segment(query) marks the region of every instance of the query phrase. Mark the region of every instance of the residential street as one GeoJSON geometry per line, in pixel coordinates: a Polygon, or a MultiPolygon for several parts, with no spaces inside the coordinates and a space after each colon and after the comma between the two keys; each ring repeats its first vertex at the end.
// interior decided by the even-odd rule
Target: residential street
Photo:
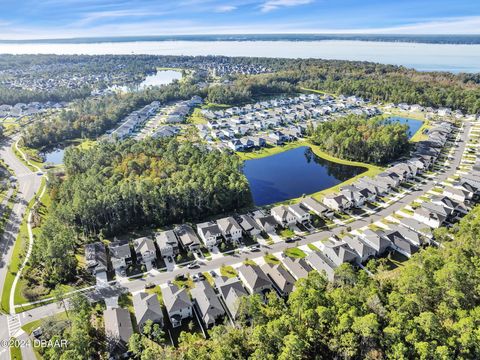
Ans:
{"type": "MultiPolygon", "coordinates": [[[[40,186],[41,178],[37,173],[33,172],[18,159],[11,148],[13,142],[7,141],[0,144],[0,156],[15,174],[18,180],[17,185],[18,187],[17,200],[14,205],[9,219],[4,232],[1,237],[0,244],[0,252],[1,256],[0,265],[0,288],[3,290],[6,275],[11,259],[14,245],[18,232],[27,204],[34,196],[40,186]]],[[[0,340],[9,339],[9,326],[7,326],[7,316],[3,314],[0,318],[0,340]]],[[[0,359],[8,359],[8,348],[5,353],[4,348],[0,348],[0,359]]]]}

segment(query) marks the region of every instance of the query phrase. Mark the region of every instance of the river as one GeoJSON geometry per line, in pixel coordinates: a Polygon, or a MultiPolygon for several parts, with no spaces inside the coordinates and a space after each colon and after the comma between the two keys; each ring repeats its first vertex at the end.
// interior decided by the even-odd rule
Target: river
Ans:
{"type": "Polygon", "coordinates": [[[144,54],[163,55],[210,55],[245,56],[299,58],[315,58],[349,60],[370,61],[386,64],[401,65],[423,71],[480,72],[480,45],[433,44],[417,43],[386,42],[335,40],[325,40],[321,41],[157,41],[78,43],[0,43],[0,53],[19,54],[144,54]]]}

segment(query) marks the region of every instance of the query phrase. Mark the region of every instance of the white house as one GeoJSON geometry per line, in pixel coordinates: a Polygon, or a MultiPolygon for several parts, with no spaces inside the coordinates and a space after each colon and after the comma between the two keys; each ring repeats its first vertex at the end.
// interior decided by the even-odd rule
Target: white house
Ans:
{"type": "Polygon", "coordinates": [[[298,223],[306,223],[310,222],[311,217],[310,214],[307,209],[303,208],[300,203],[296,203],[298,204],[289,205],[288,208],[289,212],[290,212],[295,216],[298,223]]]}
{"type": "Polygon", "coordinates": [[[205,222],[203,223],[197,224],[197,231],[200,237],[206,246],[210,248],[215,246],[219,243],[221,239],[222,233],[220,229],[216,223],[212,222],[205,222]]]}
{"type": "Polygon", "coordinates": [[[189,296],[185,288],[179,289],[175,284],[169,283],[164,287],[162,287],[162,293],[163,299],[172,327],[177,327],[182,324],[182,320],[187,319],[192,317],[193,311],[193,306],[189,296]]]}
{"type": "Polygon", "coordinates": [[[147,237],[143,237],[134,240],[134,250],[136,254],[137,258],[137,262],[141,262],[147,266],[147,270],[154,265],[156,258],[156,251],[155,246],[153,240],[147,237]]]}
{"type": "Polygon", "coordinates": [[[419,221],[424,223],[429,226],[433,228],[438,228],[442,225],[445,220],[445,217],[441,216],[441,215],[434,212],[428,210],[422,207],[420,207],[415,210],[414,214],[414,218],[419,221]]]}
{"type": "Polygon", "coordinates": [[[217,220],[217,224],[223,235],[227,241],[231,241],[236,242],[242,238],[242,229],[241,227],[236,220],[232,217],[228,217],[217,220]]]}
{"type": "Polygon", "coordinates": [[[177,236],[173,230],[170,230],[161,232],[155,234],[155,240],[160,252],[163,257],[171,256],[172,257],[178,254],[179,251],[178,240],[177,236]]]}
{"type": "Polygon", "coordinates": [[[275,207],[271,209],[271,214],[278,223],[284,227],[292,226],[296,223],[297,219],[297,218],[293,213],[289,211],[289,207],[284,205],[280,205],[275,207]]]}
{"type": "Polygon", "coordinates": [[[335,211],[343,211],[349,209],[352,205],[350,201],[342,194],[327,194],[323,199],[323,204],[331,209],[335,211]]]}

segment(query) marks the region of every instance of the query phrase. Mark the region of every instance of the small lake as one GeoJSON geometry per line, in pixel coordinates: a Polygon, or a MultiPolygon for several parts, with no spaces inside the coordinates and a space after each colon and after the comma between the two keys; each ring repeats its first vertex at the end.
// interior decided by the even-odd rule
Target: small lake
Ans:
{"type": "Polygon", "coordinates": [[[389,117],[388,120],[397,122],[408,125],[409,128],[408,133],[409,138],[413,137],[413,136],[421,127],[423,123],[422,121],[414,119],[395,116],[391,117],[389,117]]]}
{"type": "Polygon", "coordinates": [[[113,85],[107,88],[114,91],[127,92],[133,92],[143,90],[151,86],[158,86],[165,85],[169,84],[175,80],[180,80],[182,77],[182,73],[178,71],[174,70],[158,70],[156,74],[146,76],[145,80],[139,84],[121,85],[113,85]]]}
{"type": "Polygon", "coordinates": [[[144,89],[150,86],[157,86],[169,84],[175,80],[180,80],[182,77],[182,73],[178,71],[172,70],[159,70],[156,74],[147,76],[144,81],[139,84],[138,89],[144,89]]]}
{"type": "Polygon", "coordinates": [[[334,186],[366,171],[365,167],[351,166],[332,162],[316,156],[309,147],[303,146],[274,155],[258,159],[244,161],[244,173],[249,182],[255,205],[261,206],[299,197],[305,194],[311,194],[334,186]]]}
{"type": "Polygon", "coordinates": [[[55,164],[56,165],[63,164],[63,160],[64,154],[65,149],[61,148],[57,148],[47,152],[43,152],[42,154],[45,160],[45,163],[55,164]]]}

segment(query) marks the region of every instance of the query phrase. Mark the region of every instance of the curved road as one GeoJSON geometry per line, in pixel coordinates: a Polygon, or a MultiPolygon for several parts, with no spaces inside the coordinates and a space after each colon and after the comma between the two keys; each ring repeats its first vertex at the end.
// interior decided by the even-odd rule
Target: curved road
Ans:
{"type": "MultiPolygon", "coordinates": [[[[5,230],[0,239],[0,288],[2,292],[6,276],[11,259],[14,245],[28,202],[34,197],[40,186],[41,182],[41,176],[32,171],[17,158],[11,147],[17,139],[8,139],[0,143],[0,156],[14,173],[17,178],[17,199],[13,205],[12,212],[5,227],[5,230]]],[[[9,331],[7,321],[7,316],[3,315],[0,318],[0,340],[9,339],[9,331]]],[[[9,359],[8,348],[6,352],[0,347],[0,359],[9,359]]]]}

